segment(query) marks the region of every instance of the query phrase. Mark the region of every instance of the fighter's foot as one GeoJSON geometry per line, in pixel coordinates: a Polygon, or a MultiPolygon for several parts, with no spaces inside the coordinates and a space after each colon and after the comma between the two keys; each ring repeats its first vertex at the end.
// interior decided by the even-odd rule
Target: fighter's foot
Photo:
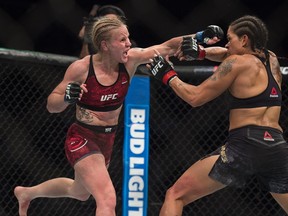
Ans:
{"type": "Polygon", "coordinates": [[[19,216],[27,216],[27,213],[31,199],[28,197],[27,193],[27,189],[25,187],[17,186],[14,190],[14,194],[16,197],[18,201],[19,209],[19,216]]]}

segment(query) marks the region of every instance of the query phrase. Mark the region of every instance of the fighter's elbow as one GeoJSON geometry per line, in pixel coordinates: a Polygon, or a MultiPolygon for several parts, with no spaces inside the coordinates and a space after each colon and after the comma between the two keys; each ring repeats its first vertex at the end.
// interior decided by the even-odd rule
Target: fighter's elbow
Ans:
{"type": "Polygon", "coordinates": [[[55,111],[47,102],[46,108],[49,113],[56,113],[56,109],[55,111]]]}
{"type": "Polygon", "coordinates": [[[58,113],[62,112],[65,108],[58,106],[53,105],[49,103],[47,103],[46,108],[49,113],[58,113]]]}
{"type": "Polygon", "coordinates": [[[199,97],[195,96],[191,97],[190,97],[187,102],[188,102],[189,105],[193,107],[198,107],[202,106],[205,102],[199,97]]]}

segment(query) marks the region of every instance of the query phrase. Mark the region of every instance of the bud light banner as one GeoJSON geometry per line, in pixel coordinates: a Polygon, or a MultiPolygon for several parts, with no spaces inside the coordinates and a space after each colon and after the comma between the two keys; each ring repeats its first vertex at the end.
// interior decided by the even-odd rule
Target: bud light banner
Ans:
{"type": "Polygon", "coordinates": [[[139,76],[133,76],[125,101],[124,124],[124,147],[123,156],[124,164],[123,168],[124,172],[123,183],[123,216],[147,216],[148,200],[148,173],[149,151],[149,126],[150,92],[150,82],[149,77],[139,76]]]}

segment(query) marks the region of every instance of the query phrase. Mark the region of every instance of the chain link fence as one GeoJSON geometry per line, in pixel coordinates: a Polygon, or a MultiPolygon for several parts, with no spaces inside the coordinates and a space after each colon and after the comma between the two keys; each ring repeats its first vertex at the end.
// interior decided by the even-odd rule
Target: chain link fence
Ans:
{"type": "MultiPolygon", "coordinates": [[[[0,54],[0,95],[1,99],[0,106],[0,140],[2,148],[0,155],[1,164],[0,169],[1,176],[0,181],[1,187],[0,216],[16,216],[18,211],[18,203],[12,191],[16,185],[32,186],[52,178],[61,177],[73,177],[73,170],[66,160],[63,146],[67,129],[74,120],[74,107],[70,106],[66,111],[58,114],[50,114],[46,109],[46,100],[49,94],[61,80],[67,67],[76,58],[65,56],[1,49],[0,54]]],[[[151,79],[150,141],[149,168],[149,203],[148,216],[158,215],[166,191],[185,170],[194,162],[224,143],[227,135],[228,123],[228,112],[225,100],[225,94],[205,105],[198,108],[192,108],[175,95],[168,87],[161,84],[156,80],[151,79]]],[[[280,216],[286,215],[269,194],[258,190],[258,183],[252,178],[245,189],[227,188],[199,200],[185,207],[183,215],[212,216],[280,216]]],[[[93,198],[83,202],[67,198],[50,199],[46,198],[39,198],[32,201],[28,212],[28,216],[94,216],[95,206],[93,198]]],[[[118,132],[109,171],[117,191],[117,215],[121,215],[122,187],[122,175],[123,116],[121,112],[118,132]]],[[[194,84],[200,83],[209,76],[213,67],[180,67],[175,69],[180,72],[181,79],[194,84]],[[190,70],[195,73],[184,72],[190,70]]],[[[284,130],[287,138],[286,121],[288,113],[287,106],[287,76],[283,76],[283,109],[280,123],[284,130]]]]}

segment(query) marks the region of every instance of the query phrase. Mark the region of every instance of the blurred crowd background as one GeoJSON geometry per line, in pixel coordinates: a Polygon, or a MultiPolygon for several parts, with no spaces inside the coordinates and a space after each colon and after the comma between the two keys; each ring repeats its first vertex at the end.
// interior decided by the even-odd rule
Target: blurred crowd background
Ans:
{"type": "MultiPolygon", "coordinates": [[[[124,10],[128,19],[128,24],[131,36],[137,43],[139,47],[144,47],[162,42],[174,36],[191,33],[204,29],[207,25],[214,24],[221,26],[225,32],[230,22],[236,18],[246,14],[256,15],[265,21],[270,32],[269,48],[275,52],[279,56],[288,57],[288,0],[274,0],[267,5],[262,1],[240,0],[208,0],[194,1],[180,0],[176,1],[156,0],[104,0],[0,0],[0,47],[5,48],[21,50],[28,50],[73,56],[78,56],[81,48],[81,40],[77,37],[83,23],[83,17],[87,16],[93,5],[97,4],[101,5],[112,4],[117,6],[124,10]]],[[[219,45],[225,45],[225,40],[219,43],[219,45]]]]}

